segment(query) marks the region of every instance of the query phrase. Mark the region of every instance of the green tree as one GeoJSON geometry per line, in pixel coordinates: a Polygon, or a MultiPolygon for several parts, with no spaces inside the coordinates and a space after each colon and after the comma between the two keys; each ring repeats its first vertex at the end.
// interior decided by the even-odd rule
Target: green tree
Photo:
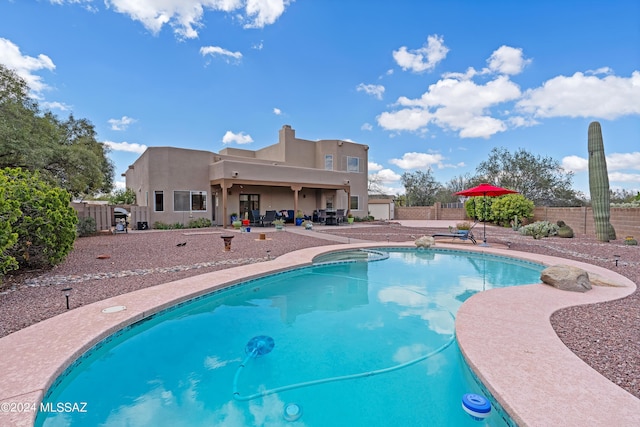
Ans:
{"type": "Polygon", "coordinates": [[[426,171],[417,171],[413,173],[406,172],[400,177],[405,190],[407,206],[431,206],[436,200],[436,196],[442,185],[436,181],[433,175],[431,168],[426,171]]]}
{"type": "Polygon", "coordinates": [[[96,133],[92,124],[87,119],[76,119],[71,115],[66,121],[61,121],[50,112],[41,113],[37,102],[29,98],[27,83],[14,72],[0,64],[0,168],[11,167],[40,172],[42,178],[69,191],[73,196],[82,197],[99,192],[109,193],[113,187],[114,166],[108,157],[108,147],[96,140],[96,133]]]}
{"type": "Polygon", "coordinates": [[[457,176],[446,182],[437,193],[436,197],[436,201],[444,203],[454,203],[460,201],[460,197],[455,194],[455,193],[480,184],[477,178],[470,176],[472,175],[468,173],[463,175],[457,176]]]}
{"type": "Polygon", "coordinates": [[[565,171],[557,160],[547,157],[537,156],[521,148],[514,153],[509,152],[506,148],[494,148],[490,153],[488,159],[480,163],[476,170],[478,178],[494,185],[511,189],[519,192],[538,206],[576,206],[584,204],[583,195],[572,188],[573,173],[565,171]]]}
{"type": "Polygon", "coordinates": [[[610,190],[610,201],[613,205],[613,203],[630,203],[636,200],[640,200],[640,192],[635,192],[631,190],[621,189],[617,189],[615,190],[610,190]]]}
{"type": "Polygon", "coordinates": [[[2,253],[2,259],[8,260],[14,259],[20,268],[43,268],[52,266],[62,262],[72,248],[76,233],[77,214],[70,204],[71,196],[66,190],[52,186],[40,178],[40,173],[26,171],[19,168],[6,168],[0,171],[0,187],[6,198],[14,202],[21,213],[10,218],[8,222],[10,228],[9,232],[17,234],[17,239],[11,247],[6,247],[2,253]]]}
{"type": "Polygon", "coordinates": [[[126,190],[122,189],[114,191],[108,200],[110,204],[117,205],[126,204],[130,205],[135,204],[136,200],[136,195],[134,190],[127,188],[126,190]]]}

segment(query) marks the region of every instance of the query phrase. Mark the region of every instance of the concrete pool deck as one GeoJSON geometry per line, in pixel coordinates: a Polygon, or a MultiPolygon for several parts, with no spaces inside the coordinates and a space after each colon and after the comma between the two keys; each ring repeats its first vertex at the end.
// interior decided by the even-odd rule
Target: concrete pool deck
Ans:
{"type": "MultiPolygon", "coordinates": [[[[562,291],[540,284],[492,290],[476,294],[464,303],[456,317],[456,332],[460,348],[472,369],[503,407],[519,425],[542,426],[552,425],[575,426],[593,425],[640,426],[640,401],[598,373],[567,349],[554,332],[549,319],[552,313],[560,308],[621,298],[633,292],[636,287],[632,281],[607,269],[575,261],[526,253],[495,247],[482,247],[438,242],[437,248],[460,249],[513,257],[551,265],[564,264],[575,265],[625,286],[622,287],[596,287],[585,294],[562,291]]],[[[0,339],[0,426],[32,426],[39,403],[49,387],[72,362],[98,342],[120,329],[161,310],[220,288],[272,273],[310,264],[315,256],[332,251],[364,247],[383,247],[414,246],[412,242],[387,244],[377,242],[332,245],[304,249],[266,262],[231,268],[139,290],[74,309],[26,328],[0,339]],[[125,310],[106,313],[102,310],[124,305],[125,310]]]]}

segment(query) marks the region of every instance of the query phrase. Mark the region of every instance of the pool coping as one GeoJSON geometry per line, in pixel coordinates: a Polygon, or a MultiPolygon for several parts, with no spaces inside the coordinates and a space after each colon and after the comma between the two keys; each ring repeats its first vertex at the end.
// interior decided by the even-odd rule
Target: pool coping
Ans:
{"type": "MultiPolygon", "coordinates": [[[[640,400],[608,380],[577,357],[560,341],[550,324],[550,315],[560,308],[621,298],[634,292],[637,286],[630,280],[610,270],[577,261],[498,248],[444,243],[438,242],[436,247],[493,254],[551,265],[558,264],[574,265],[619,283],[625,287],[596,287],[585,293],[561,291],[546,285],[538,284],[491,290],[476,294],[464,303],[456,316],[456,332],[459,346],[467,363],[512,418],[521,426],[558,425],[640,425],[640,400]]],[[[60,374],[88,349],[118,330],[171,306],[228,286],[269,274],[309,265],[314,257],[325,253],[353,248],[394,247],[415,247],[414,242],[396,243],[370,242],[315,247],[299,250],[262,263],[240,266],[178,280],[124,294],[74,309],[21,330],[0,339],[0,373],[0,425],[32,426],[42,397],[60,374]],[[106,314],[101,311],[114,306],[126,306],[126,310],[106,314]]]]}

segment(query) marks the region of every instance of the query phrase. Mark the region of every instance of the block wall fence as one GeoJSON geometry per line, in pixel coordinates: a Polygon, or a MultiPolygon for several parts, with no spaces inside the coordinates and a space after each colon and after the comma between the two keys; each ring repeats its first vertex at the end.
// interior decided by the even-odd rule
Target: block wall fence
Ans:
{"type": "MultiPolygon", "coordinates": [[[[540,221],[545,220],[551,222],[563,221],[573,229],[576,234],[595,236],[595,230],[592,207],[535,207],[533,221],[540,221]]],[[[463,208],[444,208],[437,202],[434,206],[410,207],[395,207],[395,220],[463,220],[468,219],[463,208]]],[[[617,239],[623,239],[627,236],[633,236],[640,240],[640,208],[611,208],[611,222],[616,232],[617,239]]]]}

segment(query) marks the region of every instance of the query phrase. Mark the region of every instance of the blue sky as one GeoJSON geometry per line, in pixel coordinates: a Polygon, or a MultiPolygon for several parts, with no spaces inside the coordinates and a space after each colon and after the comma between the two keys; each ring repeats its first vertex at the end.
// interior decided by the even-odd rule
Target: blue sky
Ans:
{"type": "Polygon", "coordinates": [[[633,0],[583,1],[484,1],[225,0],[0,0],[0,62],[16,71],[27,80],[41,106],[58,115],[89,119],[95,126],[99,140],[109,144],[117,178],[123,186],[121,174],[149,146],[170,146],[217,151],[232,146],[254,150],[275,143],[281,125],[290,124],[300,139],[344,139],[369,145],[369,173],[377,175],[389,193],[403,193],[399,175],[431,167],[441,183],[474,170],[494,147],[504,147],[513,152],[520,148],[558,160],[565,168],[575,172],[574,187],[588,194],[587,131],[590,121],[601,121],[611,188],[640,190],[640,2],[633,0]]]}

